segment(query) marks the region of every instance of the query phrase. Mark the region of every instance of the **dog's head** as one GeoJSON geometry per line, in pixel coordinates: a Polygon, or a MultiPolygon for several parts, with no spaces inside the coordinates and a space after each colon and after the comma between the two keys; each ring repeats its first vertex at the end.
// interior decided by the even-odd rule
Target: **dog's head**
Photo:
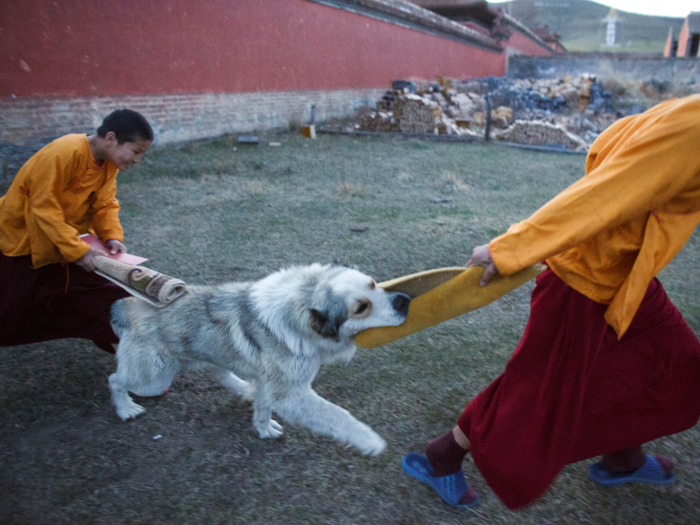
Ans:
{"type": "Polygon", "coordinates": [[[380,326],[393,326],[401,324],[406,318],[411,297],[402,293],[385,291],[378,286],[375,280],[355,269],[336,265],[332,267],[325,280],[320,280],[315,288],[309,311],[311,328],[323,337],[338,341],[349,341],[359,332],[368,328],[380,326]]]}
{"type": "Polygon", "coordinates": [[[380,288],[375,280],[355,269],[336,264],[330,265],[313,264],[309,266],[287,268],[269,276],[254,285],[252,292],[257,308],[269,328],[280,338],[290,336],[290,330],[299,334],[308,333],[307,337],[332,344],[339,343],[344,346],[351,345],[355,335],[361,331],[371,327],[400,325],[406,318],[410,301],[409,295],[396,292],[388,292],[380,288]]]}

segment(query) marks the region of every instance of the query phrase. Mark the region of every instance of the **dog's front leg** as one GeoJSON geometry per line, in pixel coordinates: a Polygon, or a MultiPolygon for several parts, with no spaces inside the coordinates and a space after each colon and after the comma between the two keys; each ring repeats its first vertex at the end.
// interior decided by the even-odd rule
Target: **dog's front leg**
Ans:
{"type": "Polygon", "coordinates": [[[112,402],[116,408],[117,413],[120,418],[125,421],[130,418],[133,418],[145,412],[144,408],[133,401],[130,397],[123,377],[121,377],[118,369],[117,373],[109,375],[109,384],[112,402]]]}
{"type": "Polygon", "coordinates": [[[259,433],[260,438],[276,438],[282,435],[283,427],[276,421],[271,418],[272,414],[272,405],[275,394],[272,390],[269,383],[261,383],[257,389],[253,403],[254,411],[253,420],[253,424],[259,433]]]}
{"type": "Polygon", "coordinates": [[[365,454],[376,455],[382,452],[386,446],[386,442],[373,430],[367,425],[359,421],[346,410],[322,398],[309,387],[303,387],[274,405],[274,410],[286,420],[301,424],[315,432],[328,435],[340,441],[352,444],[365,454]]]}

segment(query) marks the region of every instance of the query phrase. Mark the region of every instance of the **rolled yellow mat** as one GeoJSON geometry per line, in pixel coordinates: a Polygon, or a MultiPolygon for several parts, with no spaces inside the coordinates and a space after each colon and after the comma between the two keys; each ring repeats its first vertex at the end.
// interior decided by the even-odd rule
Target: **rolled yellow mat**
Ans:
{"type": "Polygon", "coordinates": [[[444,268],[401,277],[378,285],[389,291],[401,291],[412,297],[407,318],[402,325],[371,328],[358,333],[354,340],[356,345],[363,348],[375,348],[484,306],[503,296],[541,273],[547,267],[539,264],[524,269],[511,276],[495,275],[486,287],[481,287],[479,283],[484,272],[484,267],[480,266],[469,268],[444,268]]]}

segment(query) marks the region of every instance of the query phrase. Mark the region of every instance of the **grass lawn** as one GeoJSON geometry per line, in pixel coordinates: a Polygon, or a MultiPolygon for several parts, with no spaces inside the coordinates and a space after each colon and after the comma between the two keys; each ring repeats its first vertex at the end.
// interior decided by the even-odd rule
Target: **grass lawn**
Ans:
{"type": "MultiPolygon", "coordinates": [[[[148,411],[133,422],[121,422],[110,403],[106,377],[115,370],[114,358],[84,341],[72,339],[0,350],[0,524],[167,524],[171,523],[252,524],[385,524],[616,524],[697,523],[700,504],[700,428],[656,441],[650,450],[677,458],[678,483],[664,487],[635,486],[601,490],[586,480],[586,462],[567,466],[545,496],[523,511],[511,513],[492,493],[469,458],[464,465],[466,475],[484,501],[474,510],[452,510],[426,487],[401,472],[400,459],[407,451],[423,451],[426,441],[451,429],[466,403],[501,373],[523,330],[529,311],[530,283],[485,308],[374,350],[359,350],[353,362],[324,367],[314,383],[319,394],[344,407],[385,437],[389,447],[381,456],[369,458],[300,427],[287,424],[281,440],[260,440],[251,425],[252,408],[200,373],[177,377],[167,396],[138,400],[148,411]]],[[[162,147],[149,152],[139,167],[118,177],[121,215],[129,251],[149,258],[148,266],[193,284],[255,279],[286,265],[343,260],[382,280],[437,267],[464,265],[475,245],[483,244],[529,214],[582,175],[585,158],[477,144],[448,144],[398,139],[321,136],[313,142],[293,133],[267,134],[258,146],[243,146],[228,138],[209,143],[162,147]],[[367,226],[364,231],[352,231],[358,223],[367,226]]],[[[699,273],[700,238],[697,234],[661,276],[670,296],[698,334],[700,330],[699,273]]]]}

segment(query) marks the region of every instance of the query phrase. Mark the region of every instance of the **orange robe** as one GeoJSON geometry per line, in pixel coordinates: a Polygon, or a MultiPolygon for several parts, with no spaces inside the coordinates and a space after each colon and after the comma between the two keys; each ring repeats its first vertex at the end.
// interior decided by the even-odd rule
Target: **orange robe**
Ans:
{"type": "Polygon", "coordinates": [[[700,95],[662,103],[643,114],[620,120],[601,135],[589,151],[585,176],[488,246],[499,271],[507,275],[545,258],[550,269],[541,274],[533,291],[530,316],[522,338],[502,374],[468,404],[457,423],[470,441],[474,462],[492,489],[511,510],[533,502],[546,490],[564,465],[599,455],[628,452],[652,440],[693,427],[700,416],[700,398],[696,393],[700,378],[700,343],[654,276],[677,254],[700,220],[700,95]]]}
{"type": "Polygon", "coordinates": [[[73,262],[83,256],[89,249],[89,245],[78,237],[82,234],[92,233],[104,241],[112,239],[123,241],[123,231],[118,216],[119,206],[116,196],[116,177],[119,169],[108,161],[98,166],[92,154],[86,135],[70,134],[57,139],[36,153],[19,171],[5,196],[0,198],[0,249],[5,256],[31,255],[34,268],[53,263],[73,262]]]}
{"type": "Polygon", "coordinates": [[[490,242],[489,249],[500,273],[508,275],[542,260],[569,286],[594,301],[608,305],[605,318],[621,338],[629,326],[653,277],[678,253],[700,221],[700,94],[664,102],[642,114],[621,119],[601,134],[591,147],[587,159],[585,176],[547,203],[529,218],[510,227],[508,231],[490,242]]]}

